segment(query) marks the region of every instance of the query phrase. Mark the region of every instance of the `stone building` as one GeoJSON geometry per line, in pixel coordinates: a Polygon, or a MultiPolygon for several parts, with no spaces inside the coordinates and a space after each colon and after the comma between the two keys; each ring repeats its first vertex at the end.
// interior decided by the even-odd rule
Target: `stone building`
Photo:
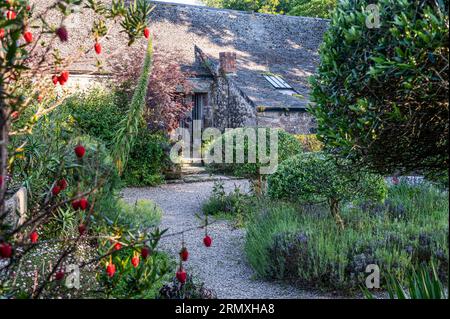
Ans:
{"type": "MultiPolygon", "coordinates": [[[[313,133],[315,129],[314,119],[305,111],[309,101],[309,77],[314,74],[318,61],[318,49],[329,22],[324,19],[253,13],[205,7],[153,1],[156,6],[150,17],[150,27],[154,36],[155,52],[159,54],[171,54],[188,74],[193,88],[193,95],[194,109],[183,124],[189,127],[192,120],[201,120],[203,127],[231,128],[246,126],[279,127],[296,134],[306,134],[313,133]]],[[[94,43],[89,41],[89,30],[94,19],[88,11],[72,15],[66,23],[70,36],[69,42],[60,46],[61,54],[74,52],[94,43]]],[[[103,44],[103,55],[111,59],[133,59],[136,55],[136,50],[143,50],[146,43],[144,38],[128,49],[126,36],[113,28],[108,38],[103,44]]],[[[96,73],[95,61],[98,57],[92,52],[85,60],[71,66],[72,79],[76,78],[81,86],[109,75],[107,65],[102,74],[96,73]]],[[[42,2],[34,0],[38,7],[42,2]]],[[[56,24],[59,17],[54,17],[56,24]]]]}
{"type": "Polygon", "coordinates": [[[156,2],[157,6],[151,16],[151,27],[155,37],[155,50],[179,53],[179,61],[190,74],[194,89],[194,109],[188,119],[201,120],[204,127],[230,128],[246,126],[279,127],[296,134],[309,134],[315,131],[314,119],[305,111],[309,101],[309,84],[308,79],[315,71],[318,60],[318,49],[322,41],[322,37],[328,26],[328,20],[304,17],[298,17],[252,13],[187,5],[160,3],[156,2]]]}

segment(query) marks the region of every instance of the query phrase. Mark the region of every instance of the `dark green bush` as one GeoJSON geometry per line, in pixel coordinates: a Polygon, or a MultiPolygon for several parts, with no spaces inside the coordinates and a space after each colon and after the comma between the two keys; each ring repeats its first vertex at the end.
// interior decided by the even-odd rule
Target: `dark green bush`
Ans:
{"type": "MultiPolygon", "coordinates": [[[[108,148],[111,152],[113,146],[114,140],[120,126],[120,122],[127,114],[127,95],[121,92],[115,92],[102,89],[94,89],[86,93],[79,94],[69,99],[58,109],[66,118],[67,124],[80,133],[91,135],[101,140],[108,148]]],[[[164,181],[164,173],[170,164],[168,155],[169,143],[168,138],[162,133],[151,133],[146,127],[143,122],[136,141],[130,153],[125,171],[122,175],[122,180],[129,186],[152,186],[160,184],[164,181]]]]}
{"type": "Polygon", "coordinates": [[[122,178],[128,186],[153,186],[158,185],[164,182],[164,173],[170,166],[168,154],[169,146],[169,141],[164,135],[156,133],[152,134],[149,130],[144,129],[139,132],[138,137],[134,146],[131,151],[124,173],[122,174],[122,178]]]}
{"type": "Polygon", "coordinates": [[[387,213],[377,214],[362,210],[357,206],[343,207],[342,214],[347,221],[347,227],[342,231],[320,206],[308,207],[277,203],[256,207],[252,220],[247,223],[248,227],[245,249],[249,262],[259,276],[266,278],[277,278],[296,279],[302,283],[330,289],[358,290],[365,282],[367,275],[365,271],[368,264],[377,264],[381,270],[381,288],[385,288],[387,273],[394,274],[401,282],[405,282],[410,271],[418,265],[433,263],[441,279],[447,282],[449,253],[448,242],[448,193],[441,191],[430,185],[411,186],[401,185],[389,187],[388,198],[391,203],[403,203],[405,218],[400,219],[387,213]]]}
{"type": "Polygon", "coordinates": [[[275,174],[271,175],[268,180],[268,195],[274,199],[282,199],[300,203],[327,203],[333,216],[336,218],[338,223],[342,224],[339,214],[342,204],[353,200],[360,199],[383,200],[386,194],[386,184],[381,176],[371,174],[354,170],[348,166],[346,162],[338,161],[331,156],[324,153],[304,153],[291,158],[282,163],[275,174]]]}
{"type": "Polygon", "coordinates": [[[447,0],[439,1],[346,0],[339,2],[320,51],[321,60],[317,75],[313,79],[312,99],[315,104],[309,109],[317,119],[319,137],[327,148],[335,151],[359,165],[369,167],[383,174],[424,170],[448,170],[449,99],[448,94],[449,21],[447,0]],[[379,7],[380,28],[367,28],[366,21],[370,12],[365,8],[374,3],[379,7]]]}

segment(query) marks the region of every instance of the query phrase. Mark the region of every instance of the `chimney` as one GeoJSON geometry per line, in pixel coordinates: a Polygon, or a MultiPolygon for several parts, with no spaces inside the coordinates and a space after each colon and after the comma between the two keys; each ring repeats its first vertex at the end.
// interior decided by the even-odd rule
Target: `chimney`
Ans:
{"type": "Polygon", "coordinates": [[[220,62],[219,71],[225,74],[235,74],[237,70],[236,63],[236,52],[221,52],[219,54],[220,62]]]}

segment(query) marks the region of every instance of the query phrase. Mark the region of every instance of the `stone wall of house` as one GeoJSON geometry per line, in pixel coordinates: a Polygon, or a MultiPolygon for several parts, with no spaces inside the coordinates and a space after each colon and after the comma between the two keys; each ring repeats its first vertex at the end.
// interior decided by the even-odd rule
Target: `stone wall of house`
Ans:
{"type": "Polygon", "coordinates": [[[316,125],[315,118],[313,117],[304,110],[274,110],[259,112],[255,106],[242,92],[233,81],[232,75],[226,76],[222,75],[215,78],[210,90],[210,102],[203,112],[204,116],[204,123],[205,127],[214,127],[223,130],[226,128],[249,127],[255,126],[281,128],[292,134],[311,134],[315,133],[316,125]]]}
{"type": "Polygon", "coordinates": [[[205,121],[210,126],[221,129],[254,126],[256,125],[256,114],[254,106],[251,103],[229,77],[232,75],[221,75],[223,76],[216,77],[211,87],[210,102],[210,106],[211,110],[206,111],[205,114],[209,114],[210,118],[205,121]]]}
{"type": "Polygon", "coordinates": [[[316,123],[315,118],[308,113],[304,110],[293,110],[287,111],[281,110],[283,111],[274,111],[258,112],[256,118],[257,125],[263,127],[274,127],[281,128],[292,134],[314,134],[316,131],[316,123]]]}

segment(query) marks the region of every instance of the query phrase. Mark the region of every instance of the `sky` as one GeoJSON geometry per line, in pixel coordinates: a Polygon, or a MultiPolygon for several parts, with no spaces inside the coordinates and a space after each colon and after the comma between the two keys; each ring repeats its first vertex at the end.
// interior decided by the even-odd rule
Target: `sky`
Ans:
{"type": "Polygon", "coordinates": [[[189,4],[202,5],[204,4],[200,1],[202,0],[158,0],[156,1],[167,2],[178,3],[189,4]]]}

